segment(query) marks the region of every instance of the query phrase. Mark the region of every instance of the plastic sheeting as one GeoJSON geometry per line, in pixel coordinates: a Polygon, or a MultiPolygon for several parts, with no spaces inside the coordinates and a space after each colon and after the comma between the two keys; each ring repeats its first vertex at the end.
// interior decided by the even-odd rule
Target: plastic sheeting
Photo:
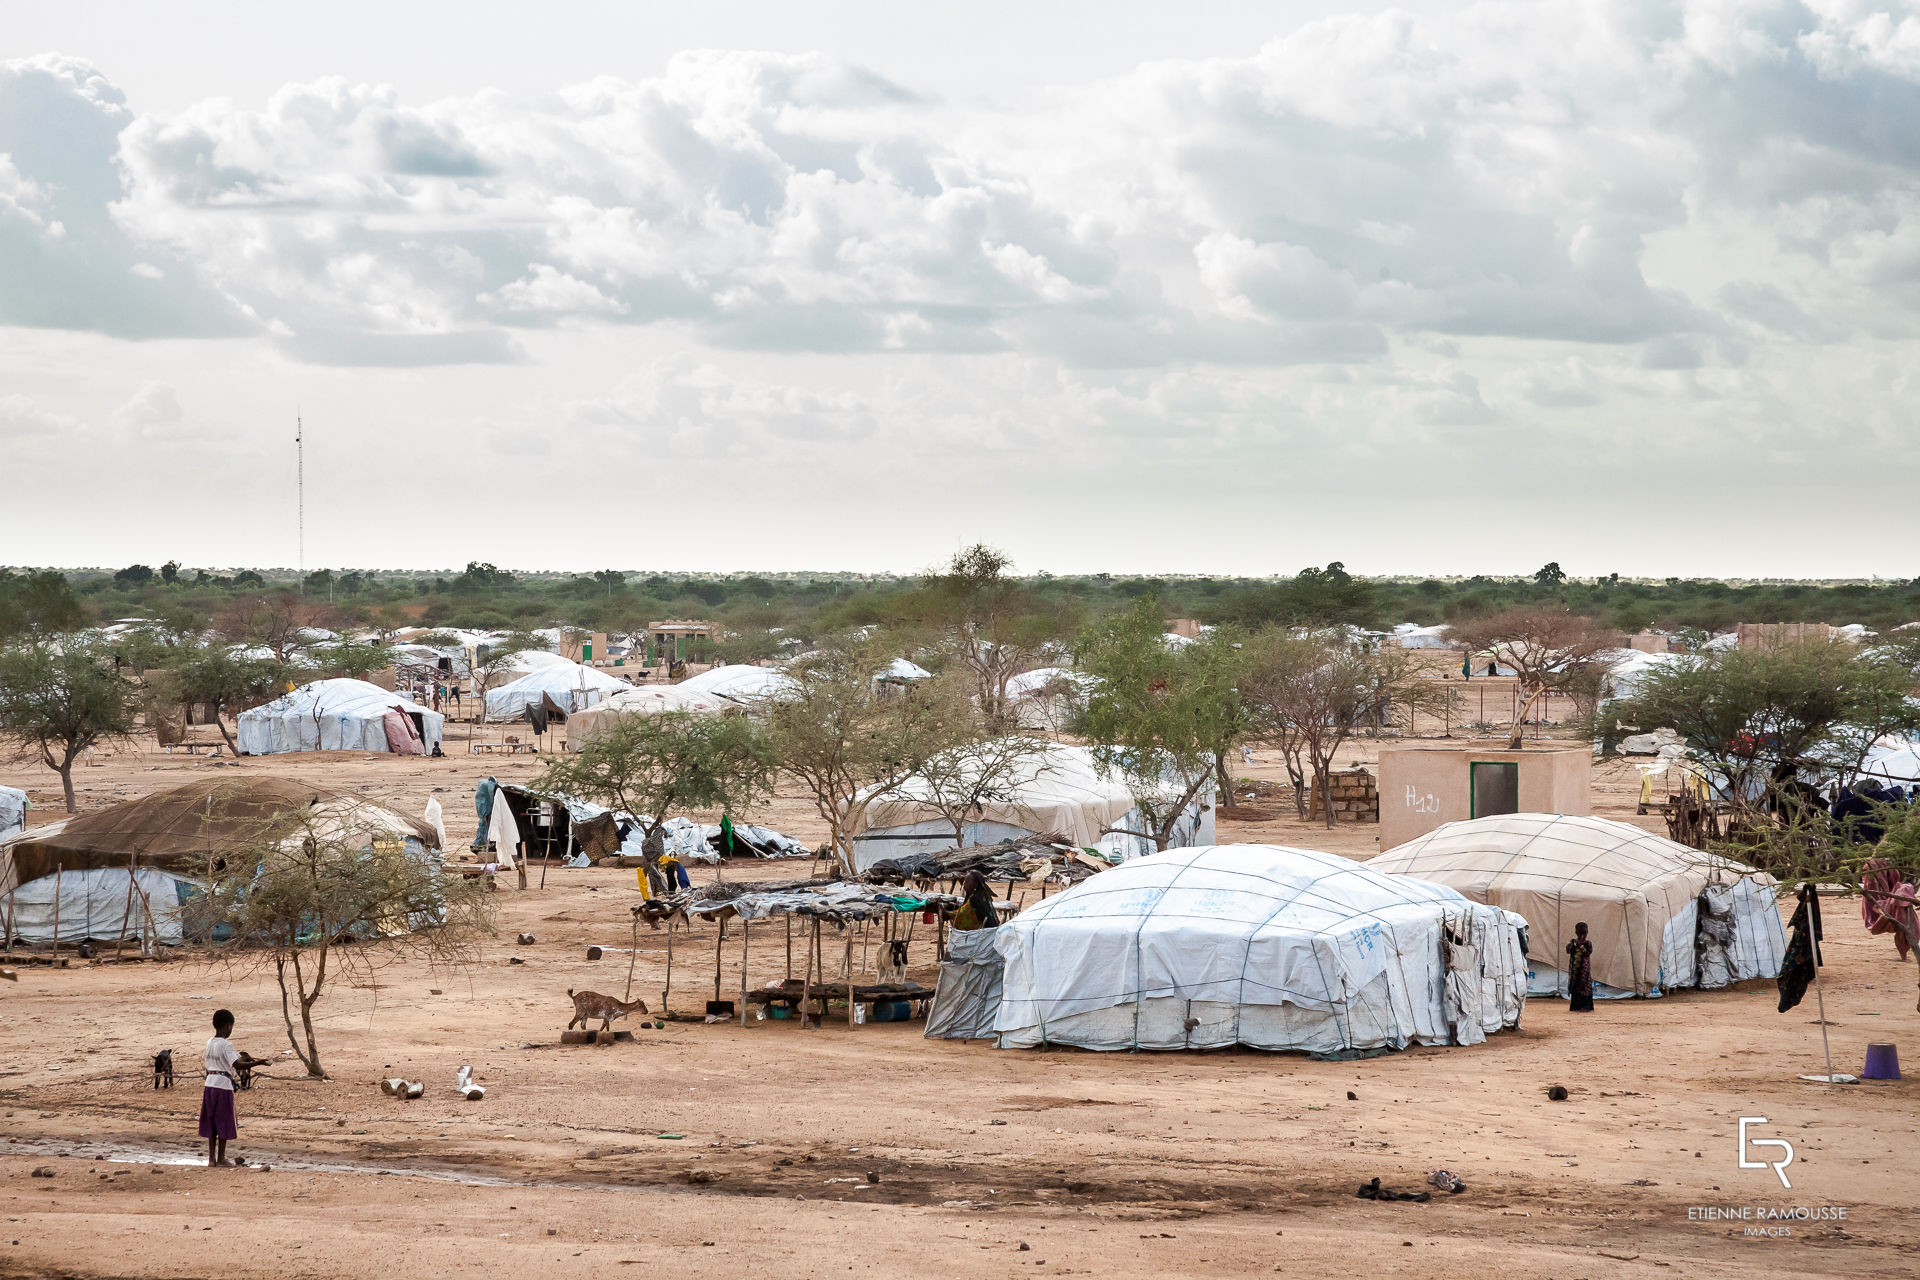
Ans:
{"type": "Polygon", "coordinates": [[[713,668],[679,683],[675,687],[687,692],[713,694],[740,703],[769,698],[778,698],[798,688],[794,678],[776,669],[747,665],[727,665],[713,668]]]}
{"type": "MultiPolygon", "coordinates": [[[[13,933],[17,941],[35,946],[55,941],[56,889],[58,900],[58,937],[61,942],[137,940],[148,935],[161,944],[176,945],[182,941],[181,905],[200,888],[195,880],[150,867],[133,870],[119,867],[58,872],[20,885],[11,894],[13,933]]],[[[0,920],[7,909],[0,905],[0,920]]]]}
{"type": "Polygon", "coordinates": [[[0,839],[24,828],[25,814],[30,806],[26,791],[0,785],[0,839]]]}
{"type": "Polygon", "coordinates": [[[604,698],[632,690],[631,685],[594,668],[562,659],[559,663],[543,666],[485,694],[486,717],[493,721],[508,720],[520,715],[530,706],[539,706],[544,695],[569,714],[591,708],[604,698]]]}
{"type": "Polygon", "coordinates": [[[628,714],[656,714],[672,711],[682,711],[698,714],[713,714],[738,708],[738,704],[717,694],[685,689],[684,684],[634,687],[611,695],[589,709],[575,712],[567,720],[567,742],[576,751],[597,727],[607,724],[612,717],[628,714]]]}
{"type": "Polygon", "coordinates": [[[1004,961],[995,944],[998,928],[972,930],[952,930],[948,936],[948,960],[941,962],[935,995],[927,1013],[924,1037],[947,1039],[994,1039],[994,1024],[1002,1001],[1004,981],[1004,961]]]}
{"type": "Polygon", "coordinates": [[[236,741],[240,754],[257,755],[319,750],[389,751],[384,714],[395,708],[417,719],[425,752],[431,754],[442,740],[444,716],[397,693],[360,680],[341,678],[312,682],[266,704],[239,714],[236,741]]]}
{"type": "Polygon", "coordinates": [[[1480,1035],[1517,1024],[1524,1001],[1524,963],[1515,922],[1508,914],[1439,886],[1381,874],[1337,855],[1268,845],[1231,845],[1167,851],[1127,862],[1021,913],[996,931],[995,946],[1005,960],[1004,990],[995,1026],[1002,1048],[1058,1043],[1099,1050],[1213,1048],[1234,1045],[1325,1054],[1454,1042],[1453,1021],[1472,1017],[1480,1035]],[[1476,949],[1482,995],[1475,1010],[1450,1009],[1446,996],[1446,930],[1476,949]]]}
{"type": "Polygon", "coordinates": [[[1713,883],[1733,886],[1734,938],[1728,950],[1736,980],[1776,977],[1785,952],[1785,935],[1774,900],[1774,879],[1743,864],[1704,853],[1626,824],[1592,817],[1521,813],[1446,824],[1365,864],[1376,871],[1448,886],[1470,898],[1513,911],[1528,921],[1530,954],[1536,970],[1535,990],[1547,984],[1564,993],[1564,950],[1578,922],[1587,922],[1594,947],[1591,970],[1596,983],[1633,995],[1695,984],[1696,899],[1713,883]]]}
{"type": "MultiPolygon", "coordinates": [[[[1102,773],[1090,748],[1049,743],[1043,750],[1021,762],[1019,775],[1001,797],[982,805],[968,825],[964,843],[990,843],[1032,835],[1057,835],[1078,846],[1103,849],[1129,856],[1142,851],[1139,837],[1113,836],[1109,829],[1145,830],[1125,780],[1102,773]]],[[[856,871],[883,859],[953,847],[952,827],[930,800],[929,788],[912,779],[866,807],[854,832],[856,871]]],[[[1205,789],[1183,817],[1174,842],[1180,845],[1211,842],[1213,831],[1212,795],[1205,789]]]]}

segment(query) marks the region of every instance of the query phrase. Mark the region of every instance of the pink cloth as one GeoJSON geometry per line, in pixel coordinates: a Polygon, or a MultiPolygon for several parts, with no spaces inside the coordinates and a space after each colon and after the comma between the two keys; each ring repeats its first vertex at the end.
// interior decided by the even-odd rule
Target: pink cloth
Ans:
{"type": "Polygon", "coordinates": [[[1916,928],[1916,890],[1913,884],[1901,881],[1892,864],[1885,858],[1873,858],[1864,865],[1862,879],[1862,919],[1870,934],[1890,933],[1894,935],[1896,950],[1900,961],[1906,960],[1909,950],[1909,940],[1916,928]]]}
{"type": "Polygon", "coordinates": [[[391,708],[384,714],[384,727],[389,750],[398,754],[425,755],[424,745],[410,715],[398,708],[391,708]]]}

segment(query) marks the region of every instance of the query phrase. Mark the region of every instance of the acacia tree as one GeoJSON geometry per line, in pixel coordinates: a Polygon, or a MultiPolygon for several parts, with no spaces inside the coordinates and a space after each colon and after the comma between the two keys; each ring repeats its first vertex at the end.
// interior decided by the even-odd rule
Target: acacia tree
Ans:
{"type": "Polygon", "coordinates": [[[1003,552],[978,543],[956,554],[945,567],[927,577],[930,605],[928,621],[940,632],[937,644],[970,674],[981,715],[990,729],[1005,728],[1011,723],[1006,686],[1013,677],[1042,665],[1049,650],[1059,644],[1068,630],[1063,616],[1006,573],[1013,563],[1003,552]]]}
{"type": "Polygon", "coordinates": [[[259,596],[234,598],[213,616],[213,630],[232,643],[268,648],[279,662],[288,663],[309,643],[310,631],[334,619],[334,612],[324,604],[303,602],[292,590],[283,590],[259,596]]]}
{"type": "Polygon", "coordinates": [[[227,711],[240,712],[270,700],[285,690],[290,678],[289,667],[276,658],[249,656],[244,651],[222,644],[174,650],[171,661],[148,683],[154,706],[208,703],[217,727],[230,752],[238,755],[237,746],[224,718],[227,711]]]}
{"type": "Polygon", "coordinates": [[[965,845],[965,825],[979,817],[988,805],[1017,805],[1023,789],[1050,771],[1045,758],[1049,744],[1036,736],[1013,733],[938,752],[922,762],[914,776],[914,796],[936,811],[952,829],[956,847],[965,845]]]}
{"type": "Polygon", "coordinates": [[[1759,648],[1734,648],[1684,656],[1642,674],[1639,693],[1610,707],[1610,716],[1626,723],[1675,729],[1687,740],[1689,755],[1723,786],[1728,803],[1739,813],[1797,808],[1800,769],[1850,782],[1875,742],[1886,735],[1920,732],[1920,709],[1908,696],[1912,677],[1896,658],[1821,641],[1759,648]]]}
{"type": "Polygon", "coordinates": [[[603,717],[579,750],[553,759],[533,783],[534,788],[549,794],[590,799],[646,822],[646,835],[659,828],[675,809],[698,808],[731,811],[745,808],[771,792],[775,766],[774,742],[764,726],[746,714],[698,714],[683,710],[655,713],[625,713],[603,717]]]}
{"type": "Polygon", "coordinates": [[[0,568],[0,642],[18,636],[45,637],[82,628],[90,622],[90,611],[74,593],[64,574],[52,569],[17,574],[0,568]]]}
{"type": "Polygon", "coordinates": [[[339,974],[362,975],[404,958],[423,958],[435,966],[472,961],[478,939],[492,932],[491,903],[481,883],[443,875],[439,850],[410,847],[392,811],[348,800],[288,811],[262,820],[207,861],[204,893],[186,902],[183,922],[198,939],[222,939],[213,955],[246,968],[271,967],[282,997],[283,1019],[291,1048],[311,1077],[325,1078],[313,1011],[339,974]]]}
{"type": "Polygon", "coordinates": [[[100,643],[69,637],[58,643],[31,644],[0,651],[0,736],[12,741],[20,758],[37,758],[60,776],[66,812],[77,812],[72,773],[75,762],[88,750],[107,741],[126,737],[133,729],[137,703],[135,686],[116,670],[110,651],[100,643]]]}
{"type": "Polygon", "coordinates": [[[1308,815],[1301,789],[1304,774],[1322,795],[1325,826],[1336,826],[1336,814],[1331,799],[1331,773],[1337,752],[1353,734],[1368,726],[1382,727],[1390,716],[1407,715],[1430,694],[1427,685],[1414,676],[1401,650],[1372,652],[1340,631],[1258,636],[1248,650],[1239,684],[1252,732],[1281,747],[1296,788],[1296,803],[1303,818],[1308,815]]]}
{"type": "Polygon", "coordinates": [[[971,704],[945,680],[915,680],[902,690],[882,692],[879,678],[891,662],[887,641],[876,633],[854,633],[829,639],[814,653],[791,667],[795,686],[761,702],[756,710],[766,718],[781,768],[804,786],[830,831],[831,846],[844,871],[853,871],[852,834],[867,806],[892,793],[938,755],[984,736],[971,704]]]}
{"type": "Polygon", "coordinates": [[[1486,654],[1496,663],[1511,668],[1518,680],[1522,700],[1513,724],[1509,750],[1521,749],[1525,722],[1536,703],[1551,692],[1577,696],[1591,689],[1596,670],[1612,665],[1607,652],[1620,646],[1619,636],[1586,617],[1563,610],[1536,608],[1518,608],[1448,627],[1447,639],[1472,653],[1486,654]]]}
{"type": "Polygon", "coordinates": [[[1223,628],[1187,645],[1171,648],[1163,638],[1164,612],[1158,600],[1148,597],[1090,627],[1075,646],[1078,668],[1094,678],[1081,724],[1101,771],[1124,780],[1148,829],[1143,832],[1161,851],[1168,847],[1182,814],[1207,788],[1219,759],[1229,752],[1246,727],[1237,686],[1239,642],[1223,628]]]}

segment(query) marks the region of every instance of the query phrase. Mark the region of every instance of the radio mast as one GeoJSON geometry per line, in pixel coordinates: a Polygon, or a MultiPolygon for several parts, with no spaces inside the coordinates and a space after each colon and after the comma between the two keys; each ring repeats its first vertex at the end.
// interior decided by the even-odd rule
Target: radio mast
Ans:
{"type": "Polygon", "coordinates": [[[297,485],[297,503],[298,571],[304,583],[304,458],[303,423],[301,418],[297,413],[296,422],[297,485]]]}

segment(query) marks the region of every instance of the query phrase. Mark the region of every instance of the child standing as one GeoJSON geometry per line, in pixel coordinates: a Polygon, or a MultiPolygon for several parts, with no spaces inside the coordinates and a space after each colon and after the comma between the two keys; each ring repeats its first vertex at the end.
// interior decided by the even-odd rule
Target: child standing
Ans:
{"type": "Polygon", "coordinates": [[[208,1140],[208,1166],[225,1165],[225,1143],[237,1136],[237,1119],[235,1106],[236,1064],[241,1055],[228,1038],[235,1024],[235,1016],[224,1007],[213,1014],[214,1035],[207,1043],[204,1054],[205,1077],[199,1123],[199,1135],[208,1140]]]}

